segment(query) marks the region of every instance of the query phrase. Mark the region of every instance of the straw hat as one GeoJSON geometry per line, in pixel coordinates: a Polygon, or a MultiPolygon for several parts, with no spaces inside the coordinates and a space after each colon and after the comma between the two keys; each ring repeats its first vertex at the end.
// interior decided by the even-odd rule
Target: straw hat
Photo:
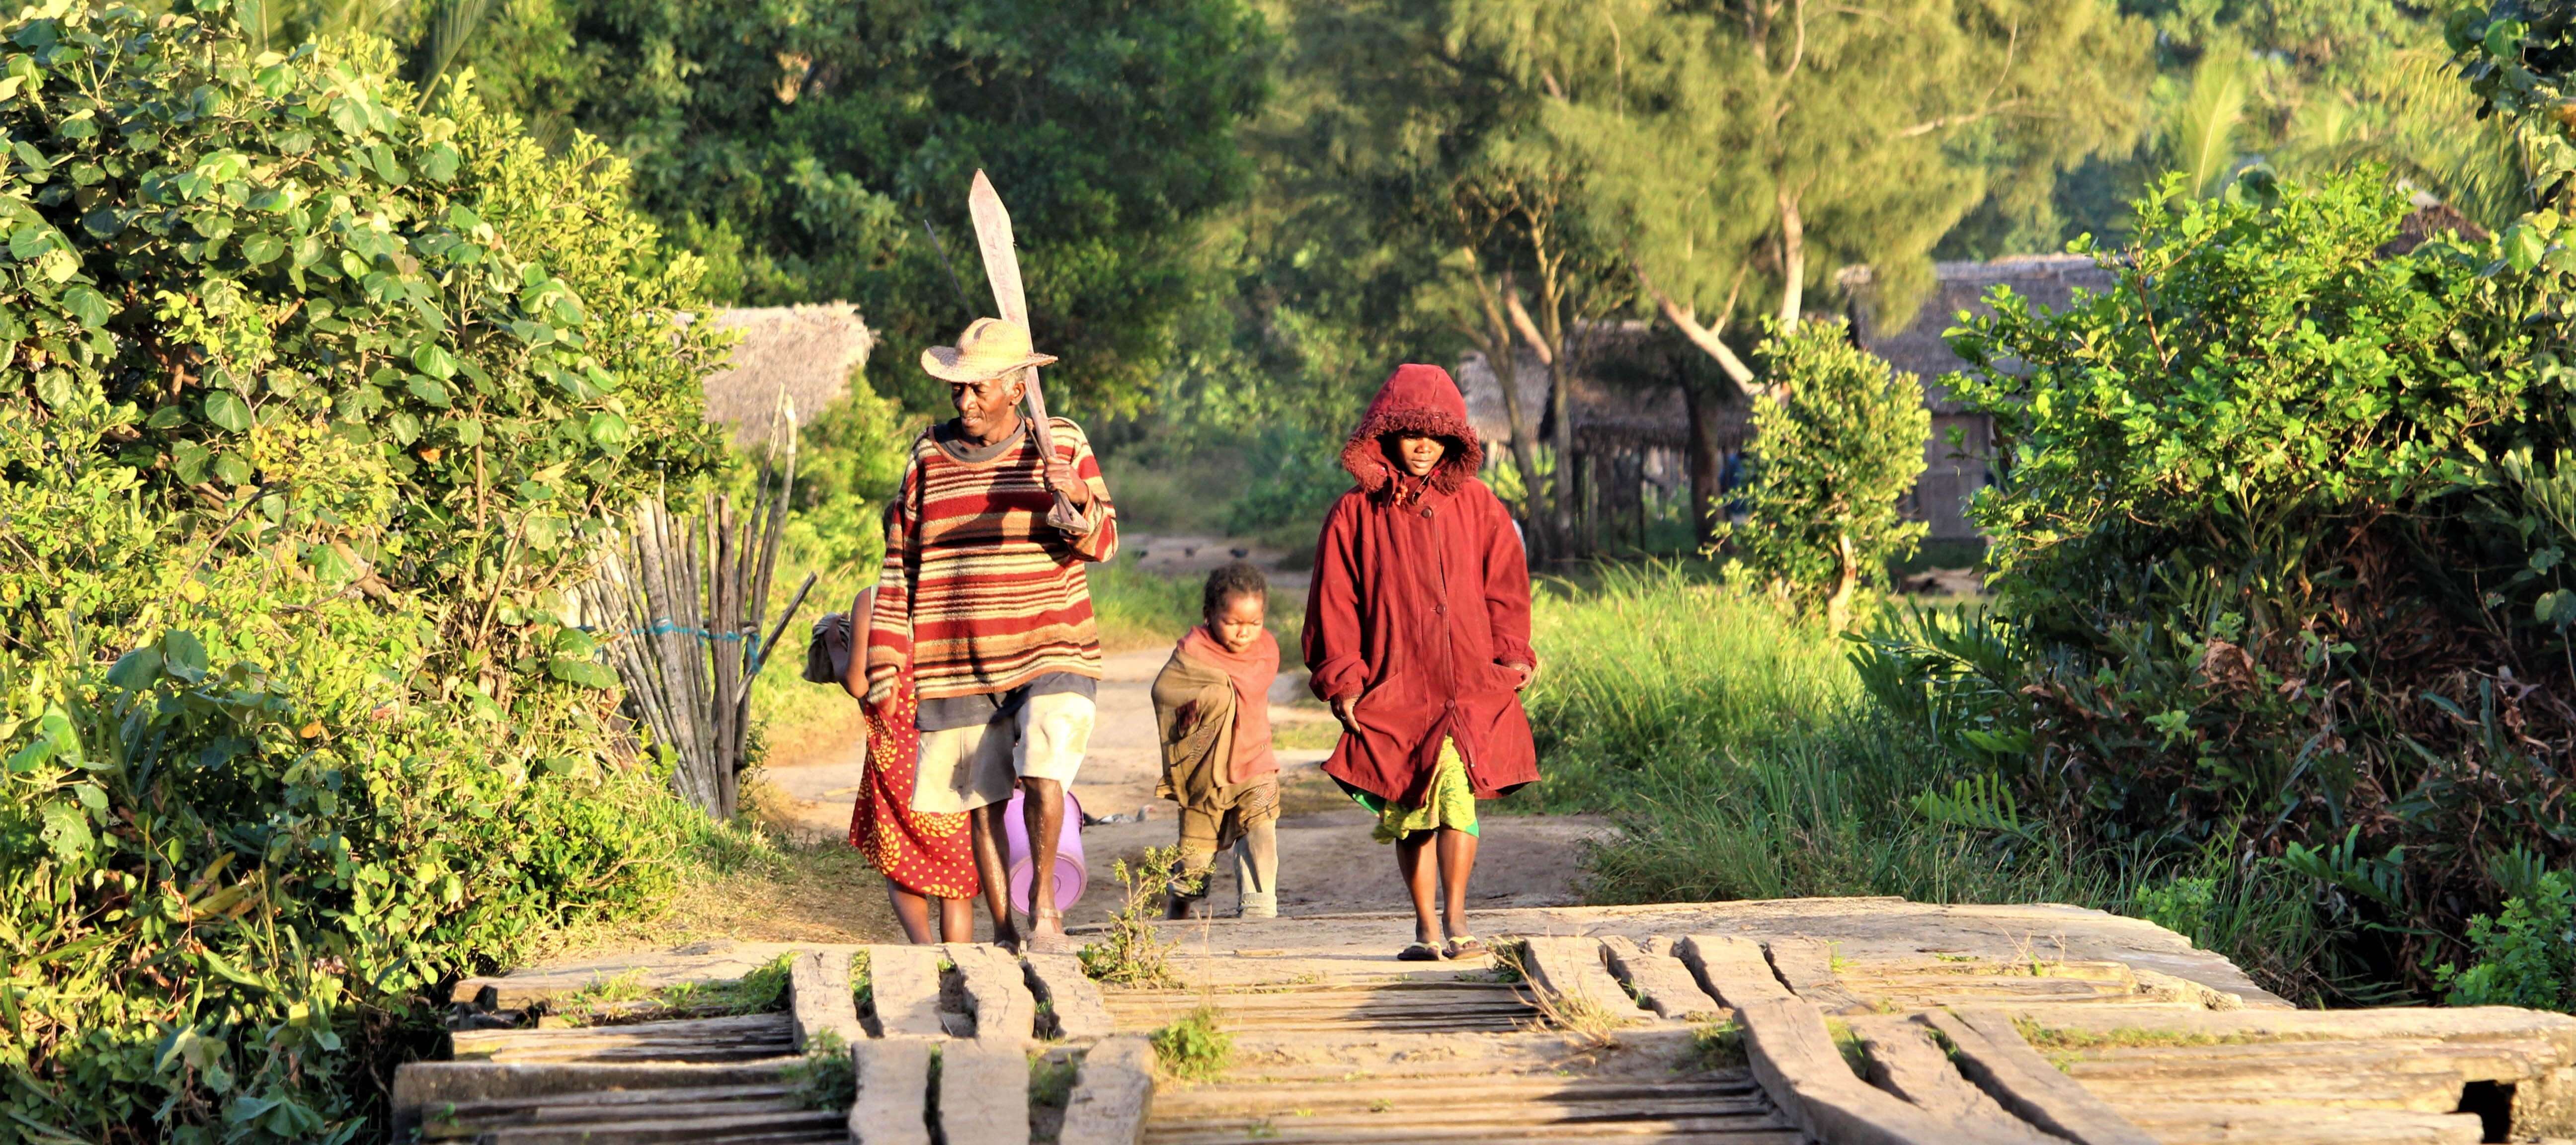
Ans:
{"type": "Polygon", "coordinates": [[[921,354],[921,367],[934,377],[951,382],[977,382],[1000,377],[1024,368],[1048,365],[1059,360],[1054,356],[1034,352],[1029,332],[1017,322],[990,317],[977,319],[960,334],[957,345],[927,347],[921,354]]]}

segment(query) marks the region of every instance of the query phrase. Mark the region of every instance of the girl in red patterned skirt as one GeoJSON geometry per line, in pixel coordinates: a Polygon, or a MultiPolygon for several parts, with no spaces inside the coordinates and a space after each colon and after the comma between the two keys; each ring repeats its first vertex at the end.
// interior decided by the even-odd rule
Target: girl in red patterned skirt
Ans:
{"type": "MultiPolygon", "coordinates": [[[[894,912],[912,944],[973,941],[972,903],[981,886],[972,858],[967,813],[928,813],[911,810],[918,757],[917,703],[908,666],[898,679],[894,697],[882,710],[866,703],[867,683],[863,671],[845,672],[843,688],[860,701],[867,725],[866,760],[853,810],[849,839],[885,877],[894,912]],[[932,933],[931,906],[937,903],[938,935],[932,933]]],[[[865,618],[872,612],[876,590],[871,587],[854,603],[852,617],[865,618]]],[[[851,657],[852,669],[864,663],[864,651],[851,657]]]]}

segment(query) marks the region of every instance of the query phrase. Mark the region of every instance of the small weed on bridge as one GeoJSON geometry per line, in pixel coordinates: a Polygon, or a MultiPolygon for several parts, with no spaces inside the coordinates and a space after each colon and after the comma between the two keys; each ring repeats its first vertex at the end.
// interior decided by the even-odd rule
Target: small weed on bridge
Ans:
{"type": "Polygon", "coordinates": [[[1151,1037],[1158,1064],[1164,1073],[1176,1079],[1188,1081],[1209,1081],[1223,1073],[1230,1063],[1233,1050],[1233,1036],[1221,1027],[1219,1011],[1211,1004],[1203,1004],[1182,1017],[1156,1031],[1151,1037]]]}

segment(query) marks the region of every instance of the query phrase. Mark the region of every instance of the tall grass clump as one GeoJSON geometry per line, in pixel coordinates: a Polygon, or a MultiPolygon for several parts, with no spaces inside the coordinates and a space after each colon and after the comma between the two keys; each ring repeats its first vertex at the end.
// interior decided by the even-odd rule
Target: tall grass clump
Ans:
{"type": "Polygon", "coordinates": [[[1623,831],[1588,854],[1592,897],[1607,902],[1688,901],[1816,895],[1894,894],[1925,901],[2103,901],[2115,892],[2046,834],[1984,838],[1917,813],[1915,801],[1967,774],[1957,757],[1889,717],[1864,694],[1841,641],[1823,624],[1795,621],[1772,602],[1677,565],[1607,568],[1588,586],[1553,581],[1541,588],[1533,632],[1546,668],[1526,696],[1547,776],[1533,794],[1541,810],[1607,812],[1623,831]]]}

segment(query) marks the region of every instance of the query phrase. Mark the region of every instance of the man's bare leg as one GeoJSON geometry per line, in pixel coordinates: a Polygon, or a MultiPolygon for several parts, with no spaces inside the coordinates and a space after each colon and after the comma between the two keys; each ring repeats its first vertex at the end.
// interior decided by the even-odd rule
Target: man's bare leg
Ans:
{"type": "MultiPolygon", "coordinates": [[[[1442,922],[1446,935],[1453,938],[1471,936],[1465,918],[1468,887],[1474,866],[1479,842],[1478,836],[1462,830],[1444,827],[1438,830],[1437,862],[1445,899],[1442,922]]],[[[1427,903],[1419,892],[1416,901],[1424,903],[1416,908],[1428,921],[1427,903]]]]}
{"type": "Polygon", "coordinates": [[[1029,842],[1032,871],[1031,905],[1033,938],[1063,938],[1064,925],[1055,900],[1056,857],[1064,816],[1064,787],[1057,781],[1034,777],[1023,777],[1018,780],[1023,794],[1024,824],[1029,842]]]}
{"type": "Polygon", "coordinates": [[[934,941],[931,935],[928,903],[924,896],[909,891],[889,877],[885,880],[893,912],[908,941],[915,945],[925,945],[934,941]]]}
{"type": "Polygon", "coordinates": [[[1437,946],[1442,937],[1435,927],[1435,891],[1439,872],[1436,863],[1424,863],[1424,852],[1431,847],[1434,832],[1418,831],[1399,837],[1395,845],[1400,870],[1408,889],[1417,917],[1417,942],[1437,946]]]}
{"type": "Polygon", "coordinates": [[[1007,900],[1007,872],[1001,842],[1005,834],[1007,803],[995,802],[970,811],[970,834],[975,863],[982,883],[985,905],[994,921],[994,942],[1016,947],[1021,939],[1007,900]]]}
{"type": "Polygon", "coordinates": [[[973,942],[973,900],[969,898],[946,898],[937,900],[940,924],[941,942],[969,943],[973,942]]]}

